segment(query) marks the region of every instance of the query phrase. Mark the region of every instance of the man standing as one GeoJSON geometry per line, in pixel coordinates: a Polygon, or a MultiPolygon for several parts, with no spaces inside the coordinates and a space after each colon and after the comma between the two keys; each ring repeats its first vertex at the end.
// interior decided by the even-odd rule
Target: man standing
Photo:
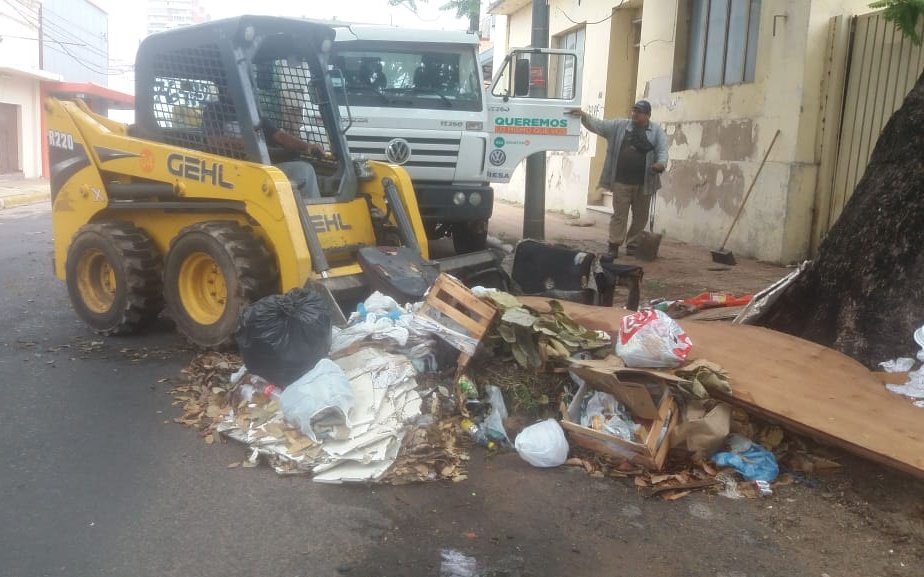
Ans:
{"type": "Polygon", "coordinates": [[[647,100],[640,100],[631,108],[631,119],[597,119],[576,108],[568,112],[573,116],[580,117],[583,126],[590,131],[607,139],[608,148],[599,186],[612,192],[614,212],[610,220],[609,235],[609,253],[616,259],[620,245],[625,244],[628,256],[634,253],[639,234],[643,229],[648,218],[653,195],[661,186],[660,175],[665,169],[668,159],[666,135],[660,126],[650,121],[651,105],[647,100]],[[627,228],[630,209],[632,216],[631,228],[627,228]]]}

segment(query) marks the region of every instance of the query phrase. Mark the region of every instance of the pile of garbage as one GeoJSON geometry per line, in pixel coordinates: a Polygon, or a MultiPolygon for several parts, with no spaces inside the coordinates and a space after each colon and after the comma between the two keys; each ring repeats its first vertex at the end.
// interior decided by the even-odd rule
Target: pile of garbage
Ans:
{"type": "MultiPolygon", "coordinates": [[[[732,497],[765,495],[779,475],[779,464],[771,449],[783,446],[782,438],[745,425],[722,399],[732,393],[729,375],[717,364],[689,357],[695,343],[669,315],[655,308],[626,315],[614,334],[583,327],[555,300],[542,307],[493,289],[461,289],[436,281],[456,296],[436,304],[432,293],[421,303],[405,305],[376,292],[353,311],[345,327],[332,327],[324,299],[309,287],[262,299],[245,311],[237,338],[241,357],[211,353],[197,357],[186,371],[188,382],[173,389],[176,403],[184,408],[177,422],[197,428],[207,444],[223,436],[247,446],[247,458],[230,466],[252,467],[263,460],[281,474],[310,474],[315,481],[328,483],[361,482],[396,483],[466,479],[467,449],[474,444],[492,452],[515,451],[533,467],[579,466],[595,477],[634,477],[637,486],[672,501],[696,489],[711,489],[732,497]],[[512,381],[523,383],[540,374],[557,375],[555,390],[543,391],[539,405],[551,409],[530,425],[508,412],[508,404],[522,408],[514,388],[499,380],[485,381],[485,365],[509,366],[512,381]],[[463,317],[475,307],[473,298],[489,304],[493,313],[477,321],[463,317]],[[458,312],[446,308],[456,302],[458,312]]],[[[838,466],[831,460],[809,459],[802,450],[803,470],[838,466]]]]}
{"type": "Polygon", "coordinates": [[[920,326],[914,333],[913,338],[915,343],[919,348],[915,358],[901,357],[880,363],[880,367],[887,373],[904,373],[906,379],[904,383],[892,383],[886,384],[886,388],[893,393],[901,395],[911,399],[914,406],[920,408],[924,408],[924,326],[920,326]],[[922,364],[915,370],[916,360],[922,364]]]}

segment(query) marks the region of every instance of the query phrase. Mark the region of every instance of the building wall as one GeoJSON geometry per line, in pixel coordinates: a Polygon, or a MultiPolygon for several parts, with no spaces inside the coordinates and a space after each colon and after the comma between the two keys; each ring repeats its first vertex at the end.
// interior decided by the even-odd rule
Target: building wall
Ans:
{"type": "Polygon", "coordinates": [[[61,75],[66,82],[91,82],[103,86],[108,86],[109,55],[108,50],[108,14],[88,0],[43,0],[43,69],[61,75]]]}
{"type": "Polygon", "coordinates": [[[42,165],[41,150],[42,138],[39,102],[39,85],[38,81],[28,77],[16,76],[4,76],[0,73],[0,102],[19,105],[19,125],[20,135],[19,148],[20,164],[25,178],[36,178],[42,175],[42,165]]]}
{"type": "Polygon", "coordinates": [[[38,12],[39,2],[32,2],[31,6],[24,6],[17,2],[12,6],[4,4],[0,12],[0,36],[4,37],[0,45],[0,66],[8,66],[20,69],[33,70],[39,70],[38,47],[38,12]]]}
{"type": "MultiPolygon", "coordinates": [[[[19,106],[19,161],[25,177],[29,178],[41,176],[40,119],[38,114],[39,108],[38,81],[31,77],[5,72],[0,74],[0,102],[19,106]]],[[[9,10],[0,10],[0,35],[4,38],[0,44],[0,65],[20,70],[39,71],[38,48],[38,1],[27,6],[16,3],[15,10],[8,5],[9,10]]]]}
{"type": "MultiPolygon", "coordinates": [[[[686,58],[686,0],[649,0],[643,4],[637,80],[633,97],[651,100],[654,119],[668,132],[670,161],[656,207],[656,229],[671,238],[708,246],[719,246],[777,129],[781,132],[727,246],[738,254],[778,262],[793,262],[808,255],[818,168],[821,156],[819,130],[830,21],[836,15],[868,12],[867,0],[762,0],[754,82],[689,90],[674,89],[686,58]]],[[[612,95],[628,75],[626,35],[630,21],[622,11],[637,9],[639,2],[600,1],[550,0],[550,33],[554,36],[574,26],[562,13],[574,20],[594,22],[607,16],[614,6],[621,7],[606,24],[588,24],[584,73],[584,110],[609,117],[625,116],[630,94],[612,95]]],[[[546,208],[571,213],[584,213],[588,196],[591,200],[605,144],[598,138],[586,134],[577,153],[549,153],[546,208]]],[[[521,38],[530,31],[529,6],[508,17],[508,38],[521,38]]],[[[497,198],[523,201],[523,166],[519,167],[511,184],[496,186],[497,198]]]]}
{"type": "Polygon", "coordinates": [[[187,26],[206,21],[207,16],[198,0],[147,0],[147,30],[148,34],[156,33],[183,26],[187,26]]]}
{"type": "Polygon", "coordinates": [[[755,82],[672,92],[677,50],[676,39],[676,13],[668,17],[647,2],[643,16],[638,93],[652,101],[654,119],[664,125],[669,137],[671,162],[658,198],[656,228],[673,238],[708,246],[720,245],[777,129],[781,132],[727,246],[737,253],[777,262],[792,262],[806,257],[808,253],[819,158],[817,139],[829,23],[834,14],[865,12],[867,2],[860,0],[763,0],[761,10],[755,82]]]}

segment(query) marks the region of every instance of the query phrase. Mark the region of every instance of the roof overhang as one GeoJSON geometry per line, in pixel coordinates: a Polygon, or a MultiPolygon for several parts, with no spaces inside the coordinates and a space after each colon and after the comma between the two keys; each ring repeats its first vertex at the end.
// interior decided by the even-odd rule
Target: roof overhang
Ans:
{"type": "Polygon", "coordinates": [[[65,95],[69,97],[76,97],[88,100],[102,101],[108,108],[121,109],[133,109],[135,102],[133,95],[92,83],[47,82],[45,87],[48,93],[54,95],[65,95]]]}
{"type": "Polygon", "coordinates": [[[531,0],[496,0],[490,4],[487,11],[489,14],[502,15],[511,15],[531,5],[531,0]]]}
{"type": "Polygon", "coordinates": [[[0,65],[0,75],[5,75],[18,77],[38,81],[58,81],[62,79],[61,75],[42,70],[30,69],[26,69],[10,66],[0,65]]]}

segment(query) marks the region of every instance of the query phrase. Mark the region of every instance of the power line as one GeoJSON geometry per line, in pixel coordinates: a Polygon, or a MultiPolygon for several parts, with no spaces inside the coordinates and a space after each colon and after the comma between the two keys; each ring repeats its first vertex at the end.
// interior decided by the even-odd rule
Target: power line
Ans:
{"type": "Polygon", "coordinates": [[[27,14],[22,11],[31,9],[22,4],[22,0],[17,0],[17,2],[22,8],[17,7],[9,0],[3,0],[21,16],[29,21],[28,23],[20,22],[43,31],[43,35],[53,42],[58,43],[62,43],[62,37],[64,43],[82,47],[99,56],[108,59],[108,52],[102,50],[97,47],[86,43],[84,39],[57,25],[48,21],[43,18],[39,18],[38,14],[27,14]],[[59,38],[54,38],[52,33],[59,35],[59,38]]]}
{"type": "MultiPolygon", "coordinates": [[[[48,44],[48,48],[64,54],[72,59],[79,65],[89,71],[106,76],[114,76],[123,74],[123,71],[115,72],[108,71],[108,53],[103,53],[100,49],[95,49],[97,56],[105,56],[107,60],[107,70],[103,70],[89,65],[84,60],[67,49],[64,43],[51,35],[47,34],[48,40],[59,46],[60,50],[56,50],[54,46],[48,44]]],[[[24,13],[15,5],[9,0],[3,0],[22,17],[29,20],[29,15],[24,13]]],[[[78,46],[91,49],[95,48],[83,42],[77,44],[78,46]]],[[[31,23],[37,28],[43,28],[37,20],[31,23]]],[[[24,5],[23,8],[28,9],[24,5]]]]}
{"type": "Polygon", "coordinates": [[[615,13],[615,11],[623,5],[627,0],[621,0],[621,2],[617,5],[612,8],[612,12],[606,17],[597,21],[592,22],[584,21],[577,21],[568,15],[564,10],[559,7],[555,7],[565,18],[573,24],[580,25],[592,25],[599,24],[611,19],[615,13]]]}

